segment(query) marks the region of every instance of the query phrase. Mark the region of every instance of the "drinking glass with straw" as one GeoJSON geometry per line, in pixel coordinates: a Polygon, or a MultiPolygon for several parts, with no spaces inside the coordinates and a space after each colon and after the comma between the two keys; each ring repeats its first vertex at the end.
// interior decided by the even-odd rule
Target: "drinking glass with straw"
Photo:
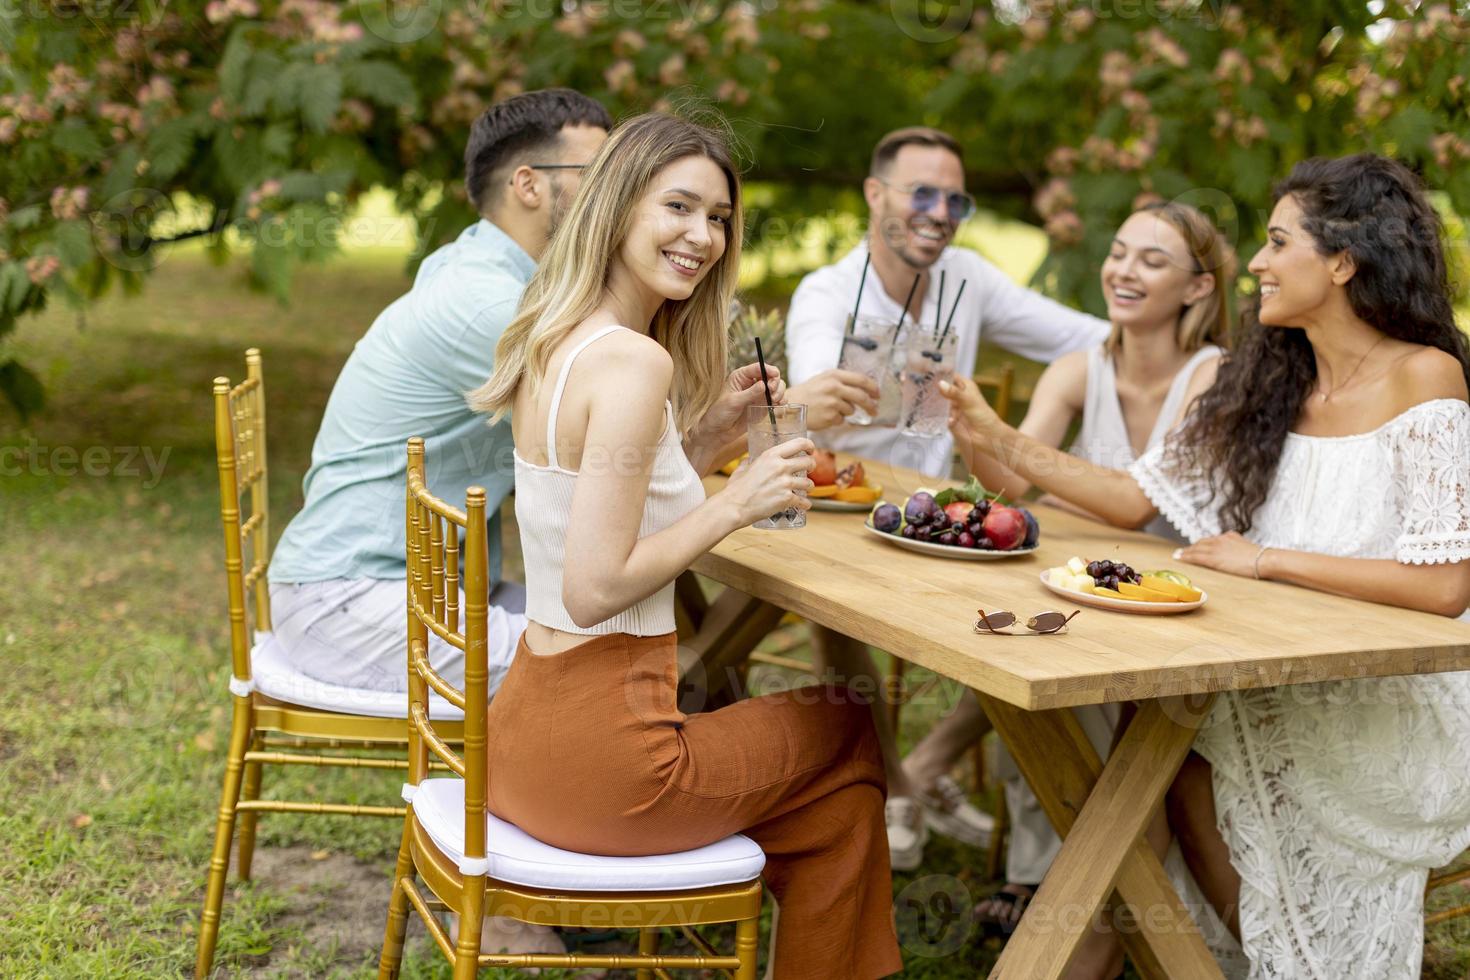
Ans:
{"type": "MultiPolygon", "coordinates": [[[[877,384],[881,394],[885,387],[895,388],[891,380],[890,364],[892,357],[892,323],[881,317],[859,314],[863,290],[871,256],[870,252],[865,258],[857,296],[852,313],[847,319],[842,348],[837,365],[839,369],[860,374],[877,384]]],[[[875,416],[859,406],[843,420],[851,425],[867,426],[873,424],[875,416]]]]}
{"type": "MultiPolygon", "coordinates": [[[[748,451],[752,459],[780,443],[807,437],[806,418],[806,406],[793,404],[773,405],[760,338],[756,338],[756,348],[765,394],[766,406],[750,406],[747,410],[747,431],[748,451]]],[[[752,527],[760,529],[793,529],[806,527],[806,513],[804,509],[792,507],[755,522],[752,527]]],[[[804,497],[807,491],[803,490],[798,493],[804,497]]]]}
{"type": "Polygon", "coordinates": [[[901,432],[926,438],[942,435],[947,428],[949,404],[939,389],[939,382],[953,378],[957,355],[958,335],[952,332],[953,321],[968,281],[962,280],[944,328],[935,335],[926,331],[914,331],[905,347],[902,377],[901,432]]]}

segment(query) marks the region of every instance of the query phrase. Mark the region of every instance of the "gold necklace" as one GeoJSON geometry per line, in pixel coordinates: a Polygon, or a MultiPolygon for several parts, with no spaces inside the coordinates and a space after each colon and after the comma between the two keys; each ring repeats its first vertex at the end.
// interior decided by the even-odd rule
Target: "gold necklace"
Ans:
{"type": "Polygon", "coordinates": [[[1319,389],[1316,393],[1317,397],[1325,404],[1329,401],[1331,397],[1344,388],[1352,379],[1365,362],[1368,356],[1382,343],[1389,338],[1386,333],[1366,351],[1346,378],[1340,383],[1334,386],[1330,391],[1324,392],[1320,390],[1320,380],[1319,389]]]}

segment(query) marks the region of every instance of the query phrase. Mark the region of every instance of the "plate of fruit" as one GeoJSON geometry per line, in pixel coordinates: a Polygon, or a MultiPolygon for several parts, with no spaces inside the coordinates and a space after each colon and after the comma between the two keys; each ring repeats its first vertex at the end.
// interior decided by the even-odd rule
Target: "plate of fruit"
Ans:
{"type": "Polygon", "coordinates": [[[1048,590],[1083,605],[1134,613],[1161,615],[1183,613],[1199,608],[1207,601],[1209,595],[1193,586],[1187,576],[1172,570],[1140,572],[1125,563],[1109,560],[1086,560],[1073,556],[1066,565],[1048,569],[1040,574],[1041,582],[1048,590]]]}
{"type": "MultiPolygon", "coordinates": [[[[808,495],[814,510],[866,513],[881,496],[882,486],[867,480],[861,462],[856,460],[839,470],[835,453],[819,449],[816,454],[815,465],[808,475],[814,484],[808,495]]],[[[725,476],[731,475],[747,455],[742,455],[721,469],[725,476]]]]}
{"type": "Polygon", "coordinates": [[[1002,504],[988,495],[973,475],[965,486],[941,491],[919,490],[907,498],[902,507],[885,501],[874,507],[864,528],[898,547],[941,557],[962,560],[993,560],[1029,554],[1036,550],[1040,527],[1028,510],[1002,504]]]}
{"type": "Polygon", "coordinates": [[[814,485],[807,493],[814,510],[861,512],[867,512],[881,496],[882,486],[867,481],[861,461],[855,461],[839,469],[835,454],[818,448],[815,458],[815,465],[808,475],[814,485]]]}

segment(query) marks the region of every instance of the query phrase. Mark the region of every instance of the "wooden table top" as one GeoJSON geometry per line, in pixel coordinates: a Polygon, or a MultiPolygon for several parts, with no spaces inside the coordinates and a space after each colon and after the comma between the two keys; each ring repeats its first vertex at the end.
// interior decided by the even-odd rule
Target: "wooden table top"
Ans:
{"type": "MultiPolygon", "coordinates": [[[[1121,531],[1050,507],[1031,507],[1041,526],[1040,548],[1031,555],[995,561],[958,561],[905,551],[863,530],[864,514],[810,511],[804,530],[739,530],[695,563],[694,571],[1020,707],[1036,709],[1339,679],[1470,669],[1470,623],[1189,566],[1171,559],[1172,544],[1139,532],[1121,531]],[[1210,596],[1203,608],[1182,615],[1146,616],[1077,606],[1043,588],[1037,576],[1071,557],[1120,560],[1140,569],[1177,567],[1210,596]],[[1043,610],[1083,610],[1063,635],[992,636],[972,632],[978,608],[1013,610],[1021,619],[1043,610]]],[[[952,482],[927,480],[915,472],[867,463],[869,481],[884,484],[884,498],[899,505],[920,485],[940,488],[952,482]]],[[[719,489],[725,479],[716,475],[705,482],[709,490],[719,489]]]]}

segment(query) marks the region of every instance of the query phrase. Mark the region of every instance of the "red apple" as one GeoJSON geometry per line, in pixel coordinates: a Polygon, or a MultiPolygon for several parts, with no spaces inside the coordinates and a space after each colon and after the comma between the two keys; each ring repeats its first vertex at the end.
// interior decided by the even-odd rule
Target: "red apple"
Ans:
{"type": "Polygon", "coordinates": [[[954,500],[943,508],[951,526],[956,523],[965,524],[974,505],[965,500],[954,500]]]}
{"type": "Polygon", "coordinates": [[[818,449],[815,454],[815,465],[808,475],[814,485],[821,486],[835,484],[837,475],[835,454],[826,450],[818,449]]]}
{"type": "Polygon", "coordinates": [[[1000,505],[992,507],[984,520],[983,529],[995,548],[1002,551],[1015,549],[1025,539],[1028,529],[1024,515],[1017,509],[1000,505]]]}

